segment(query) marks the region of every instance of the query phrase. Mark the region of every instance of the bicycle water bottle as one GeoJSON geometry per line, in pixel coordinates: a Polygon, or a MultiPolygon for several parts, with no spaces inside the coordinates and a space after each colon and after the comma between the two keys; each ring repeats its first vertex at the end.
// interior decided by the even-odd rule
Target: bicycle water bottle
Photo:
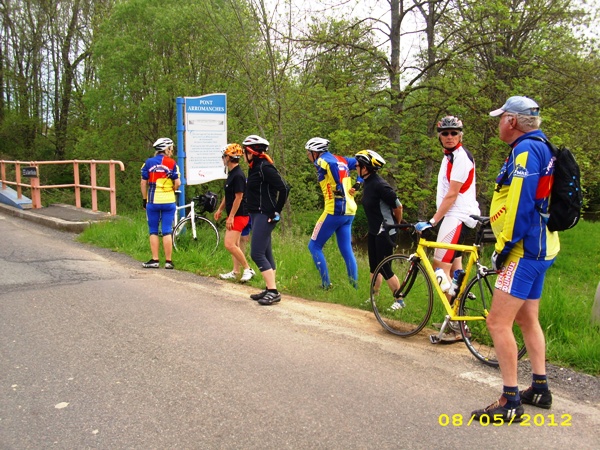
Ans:
{"type": "Polygon", "coordinates": [[[449,281],[447,276],[442,268],[439,268],[435,270],[436,279],[439,284],[442,291],[442,292],[446,292],[450,289],[451,285],[450,281],[449,281]]]}
{"type": "Polygon", "coordinates": [[[451,284],[450,291],[449,289],[449,293],[453,298],[459,292],[461,284],[465,274],[465,271],[461,269],[457,270],[455,270],[451,284]]]}

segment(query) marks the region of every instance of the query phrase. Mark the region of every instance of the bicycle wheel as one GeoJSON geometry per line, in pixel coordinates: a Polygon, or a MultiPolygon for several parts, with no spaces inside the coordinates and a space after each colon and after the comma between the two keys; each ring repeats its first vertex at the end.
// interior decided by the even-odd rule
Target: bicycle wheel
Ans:
{"type": "Polygon", "coordinates": [[[394,334],[405,337],[411,336],[419,332],[427,323],[431,315],[433,306],[433,296],[432,283],[420,262],[411,260],[407,255],[391,255],[382,261],[376,269],[372,279],[370,291],[373,310],[377,319],[384,329],[394,334]],[[377,277],[385,268],[387,264],[400,282],[400,289],[396,292],[400,294],[395,297],[384,279],[382,282],[378,293],[374,289],[377,277]],[[397,309],[393,307],[399,297],[404,303],[405,307],[397,309]]]}
{"type": "MultiPolygon", "coordinates": [[[[497,272],[489,272],[479,279],[475,277],[470,281],[462,298],[459,310],[460,316],[487,316],[487,311],[491,309],[494,287],[497,276],[497,272]]],[[[492,339],[485,320],[478,320],[476,321],[460,321],[461,333],[465,343],[470,352],[479,360],[485,364],[494,367],[499,366],[492,339]]],[[[524,341],[519,327],[514,323],[513,330],[517,343],[518,353],[518,359],[521,359],[526,352],[524,341]]]]}
{"type": "Polygon", "coordinates": [[[212,253],[217,249],[220,241],[219,233],[215,225],[208,219],[202,216],[195,216],[196,237],[194,239],[194,234],[192,228],[192,222],[190,217],[180,220],[175,227],[173,233],[173,242],[174,248],[178,251],[186,251],[190,250],[205,251],[212,253]]]}

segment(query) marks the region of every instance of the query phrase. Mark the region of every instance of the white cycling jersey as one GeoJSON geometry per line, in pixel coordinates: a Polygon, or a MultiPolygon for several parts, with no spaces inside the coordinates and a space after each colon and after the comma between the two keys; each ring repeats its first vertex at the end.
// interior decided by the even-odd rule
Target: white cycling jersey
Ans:
{"type": "Polygon", "coordinates": [[[441,164],[438,176],[436,206],[439,209],[441,203],[448,191],[450,186],[450,181],[455,181],[463,183],[455,202],[444,216],[457,218],[470,228],[474,228],[477,223],[470,215],[480,215],[480,211],[478,203],[476,199],[476,188],[475,165],[473,157],[470,152],[460,145],[453,151],[446,151],[441,164]]]}

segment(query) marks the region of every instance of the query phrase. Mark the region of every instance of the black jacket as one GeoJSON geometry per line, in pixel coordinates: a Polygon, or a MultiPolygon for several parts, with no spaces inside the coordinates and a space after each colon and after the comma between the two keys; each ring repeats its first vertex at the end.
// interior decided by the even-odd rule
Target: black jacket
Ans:
{"type": "Polygon", "coordinates": [[[252,165],[249,169],[246,187],[246,200],[249,213],[261,213],[271,217],[276,213],[281,213],[288,196],[289,188],[285,181],[273,164],[269,163],[266,159],[254,157],[252,165]]]}
{"type": "MultiPolygon", "coordinates": [[[[374,235],[378,235],[381,230],[381,226],[384,221],[390,224],[395,223],[395,217],[393,211],[397,206],[398,197],[390,185],[380,176],[376,173],[372,173],[371,175],[364,179],[364,185],[362,197],[362,203],[368,223],[368,233],[374,235]]],[[[390,230],[390,235],[395,234],[395,230],[390,230]]]]}

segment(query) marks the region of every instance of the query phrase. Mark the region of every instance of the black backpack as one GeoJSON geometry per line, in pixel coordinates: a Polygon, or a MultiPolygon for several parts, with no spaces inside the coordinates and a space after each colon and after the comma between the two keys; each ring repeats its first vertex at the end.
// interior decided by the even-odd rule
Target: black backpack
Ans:
{"type": "Polygon", "coordinates": [[[554,156],[554,178],[550,196],[548,215],[542,213],[543,217],[547,217],[547,226],[550,231],[561,231],[569,229],[575,226],[580,219],[583,205],[583,196],[581,188],[580,171],[579,167],[571,151],[566,147],[559,148],[547,140],[537,136],[533,136],[529,138],[544,142],[549,146],[554,156]]]}

